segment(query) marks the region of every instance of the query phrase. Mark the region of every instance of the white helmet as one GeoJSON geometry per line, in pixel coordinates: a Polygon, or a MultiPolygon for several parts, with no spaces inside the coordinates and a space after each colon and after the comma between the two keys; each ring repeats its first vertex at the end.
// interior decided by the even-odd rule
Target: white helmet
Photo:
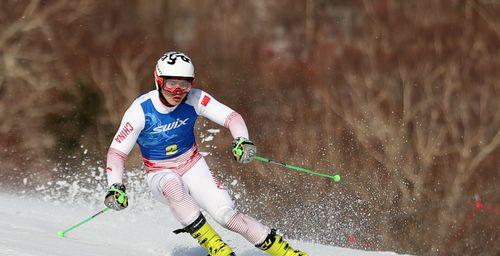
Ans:
{"type": "Polygon", "coordinates": [[[162,77],[181,77],[192,78],[194,79],[195,75],[194,66],[190,58],[185,54],[180,52],[173,51],[163,54],[162,56],[157,62],[154,72],[155,82],[157,89],[159,88],[159,83],[162,84],[162,77]]]}

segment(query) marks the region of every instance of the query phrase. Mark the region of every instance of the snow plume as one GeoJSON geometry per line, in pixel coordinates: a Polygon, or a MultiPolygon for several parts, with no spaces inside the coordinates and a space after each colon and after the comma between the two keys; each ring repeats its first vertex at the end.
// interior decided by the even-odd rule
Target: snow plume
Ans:
{"type": "MultiPolygon", "coordinates": [[[[16,255],[64,255],[49,249],[61,246],[74,251],[76,255],[104,255],[126,247],[130,249],[130,255],[207,255],[189,236],[182,237],[173,235],[171,231],[181,227],[170,215],[168,208],[152,199],[142,168],[127,168],[124,178],[130,203],[126,211],[107,213],[73,232],[70,239],[60,240],[55,235],[58,230],[67,227],[104,208],[103,199],[107,189],[104,159],[96,161],[93,157],[88,156],[89,150],[81,146],[81,156],[68,156],[72,163],[59,163],[48,172],[32,172],[20,180],[15,191],[16,197],[0,195],[0,215],[9,216],[19,221],[14,226],[26,228],[34,226],[33,234],[26,238],[7,222],[0,220],[0,238],[17,237],[34,240],[33,247],[20,242],[10,243],[0,243],[0,256],[4,252],[12,252],[16,255]],[[147,246],[131,248],[126,246],[139,242],[147,246]],[[1,207],[14,203],[19,206],[13,207],[1,207]],[[54,246],[44,246],[43,253],[37,244],[54,246]],[[42,222],[44,227],[35,227],[42,222]],[[12,217],[21,212],[17,219],[12,217]],[[144,239],[145,233],[151,237],[144,239]],[[52,220],[49,216],[57,217],[52,220]]],[[[370,226],[366,213],[359,210],[364,203],[349,197],[334,189],[328,190],[314,203],[302,199],[311,195],[301,195],[292,188],[314,185],[298,182],[303,178],[302,174],[285,175],[286,177],[265,178],[238,165],[240,169],[213,163],[211,166],[230,191],[241,211],[249,214],[269,226],[278,228],[295,247],[305,250],[312,255],[324,256],[331,255],[396,255],[392,253],[372,253],[332,247],[320,244],[346,245],[346,239],[357,235],[370,226]],[[351,216],[351,221],[345,221],[347,216],[351,216]],[[259,182],[244,182],[247,179],[259,182]],[[306,241],[301,243],[290,239],[306,241]]],[[[212,225],[243,256],[266,255],[238,235],[223,229],[217,225],[212,225]]],[[[216,136],[221,131],[213,129],[204,129],[199,132],[203,142],[199,145],[202,150],[216,148],[216,136]]],[[[377,249],[364,244],[363,249],[377,249]]],[[[209,159],[214,158],[207,153],[209,159]]],[[[213,223],[210,216],[206,217],[213,223]]]]}
{"type": "MultiPolygon", "coordinates": [[[[48,165],[44,165],[39,167],[42,171],[36,169],[28,171],[22,171],[16,170],[18,176],[9,176],[7,181],[0,181],[0,183],[7,183],[0,186],[0,190],[13,190],[22,197],[30,197],[35,196],[46,202],[79,204],[88,205],[95,209],[103,207],[103,199],[107,190],[107,186],[105,164],[105,156],[101,159],[96,159],[96,154],[92,154],[85,146],[81,145],[79,154],[70,156],[65,156],[48,171],[46,169],[48,165]]],[[[152,199],[145,177],[145,173],[142,166],[131,167],[136,159],[131,159],[135,156],[129,156],[126,165],[126,170],[124,173],[124,179],[130,204],[138,207],[132,207],[141,210],[149,209],[156,206],[158,203],[152,199]]],[[[199,135],[200,147],[200,152],[205,156],[209,156],[211,150],[217,148],[211,143],[220,131],[219,129],[208,128],[206,122],[202,122],[197,131],[199,135]]]]}
{"type": "MultiPolygon", "coordinates": [[[[19,194],[25,197],[37,196],[46,202],[82,204],[91,206],[95,208],[103,207],[103,198],[107,191],[106,172],[101,161],[93,164],[83,163],[77,167],[69,167],[64,165],[55,167],[50,171],[50,178],[38,179],[36,171],[27,177],[23,178],[22,183],[18,188],[19,194]]],[[[149,198],[149,191],[144,176],[144,171],[139,168],[134,169],[127,169],[124,175],[124,179],[127,189],[127,193],[131,202],[134,202],[149,198]]]]}
{"type": "MultiPolygon", "coordinates": [[[[282,177],[278,179],[260,179],[261,188],[256,188],[251,184],[242,181],[236,176],[225,175],[224,179],[232,182],[226,183],[236,201],[238,208],[243,212],[248,213],[270,227],[277,228],[290,238],[317,243],[341,246],[351,246],[371,250],[380,250],[378,243],[381,239],[373,229],[374,214],[369,207],[367,202],[343,192],[341,186],[325,191],[318,195],[304,194],[302,187],[306,185],[308,191],[314,191],[311,184],[296,182],[296,178],[282,177]],[[357,243],[348,240],[356,237],[357,243]],[[317,199],[308,200],[309,196],[317,199]]],[[[299,177],[306,178],[301,174],[294,174],[299,177]]]]}

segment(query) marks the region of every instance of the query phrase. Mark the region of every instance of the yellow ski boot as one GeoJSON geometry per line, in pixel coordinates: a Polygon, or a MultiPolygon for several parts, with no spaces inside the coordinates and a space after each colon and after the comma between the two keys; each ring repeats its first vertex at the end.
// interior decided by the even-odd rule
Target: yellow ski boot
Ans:
{"type": "Polygon", "coordinates": [[[272,229],[270,234],[267,237],[262,244],[256,245],[259,249],[266,251],[269,255],[276,256],[308,256],[308,254],[299,250],[295,250],[289,246],[288,242],[284,241],[280,235],[276,234],[276,230],[272,229]]]}
{"type": "Polygon", "coordinates": [[[200,245],[206,249],[210,256],[236,256],[232,250],[221,238],[217,232],[209,225],[204,216],[201,213],[200,216],[191,224],[183,229],[175,230],[174,233],[177,234],[185,232],[190,234],[194,238],[197,240],[200,245]]]}

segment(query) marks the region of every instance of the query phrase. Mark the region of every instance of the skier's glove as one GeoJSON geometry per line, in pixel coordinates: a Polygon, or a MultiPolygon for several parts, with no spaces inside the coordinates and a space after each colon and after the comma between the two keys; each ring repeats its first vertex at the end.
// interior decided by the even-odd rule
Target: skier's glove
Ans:
{"type": "Polygon", "coordinates": [[[243,137],[238,137],[233,140],[232,145],[232,152],[235,160],[240,163],[247,163],[251,162],[256,154],[256,147],[252,141],[243,137]]]}
{"type": "Polygon", "coordinates": [[[125,209],[128,205],[128,199],[127,195],[125,191],[126,189],[124,185],[120,183],[114,183],[108,190],[108,192],[105,197],[104,203],[108,208],[119,211],[125,209]]]}

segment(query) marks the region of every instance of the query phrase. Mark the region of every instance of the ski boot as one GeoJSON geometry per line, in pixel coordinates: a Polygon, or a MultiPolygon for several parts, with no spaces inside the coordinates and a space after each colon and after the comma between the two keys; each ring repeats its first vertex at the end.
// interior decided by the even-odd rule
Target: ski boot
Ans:
{"type": "Polygon", "coordinates": [[[270,255],[275,256],[308,256],[308,254],[304,252],[297,250],[292,249],[289,245],[288,242],[284,241],[280,235],[276,234],[276,230],[272,229],[270,234],[266,238],[262,244],[256,245],[256,247],[266,252],[270,255]]]}
{"type": "Polygon", "coordinates": [[[174,232],[175,234],[184,233],[182,232],[188,233],[197,240],[200,245],[206,249],[210,256],[235,256],[235,255],[231,248],[224,242],[216,231],[209,225],[204,216],[201,214],[193,223],[182,229],[176,230],[174,232]]]}

